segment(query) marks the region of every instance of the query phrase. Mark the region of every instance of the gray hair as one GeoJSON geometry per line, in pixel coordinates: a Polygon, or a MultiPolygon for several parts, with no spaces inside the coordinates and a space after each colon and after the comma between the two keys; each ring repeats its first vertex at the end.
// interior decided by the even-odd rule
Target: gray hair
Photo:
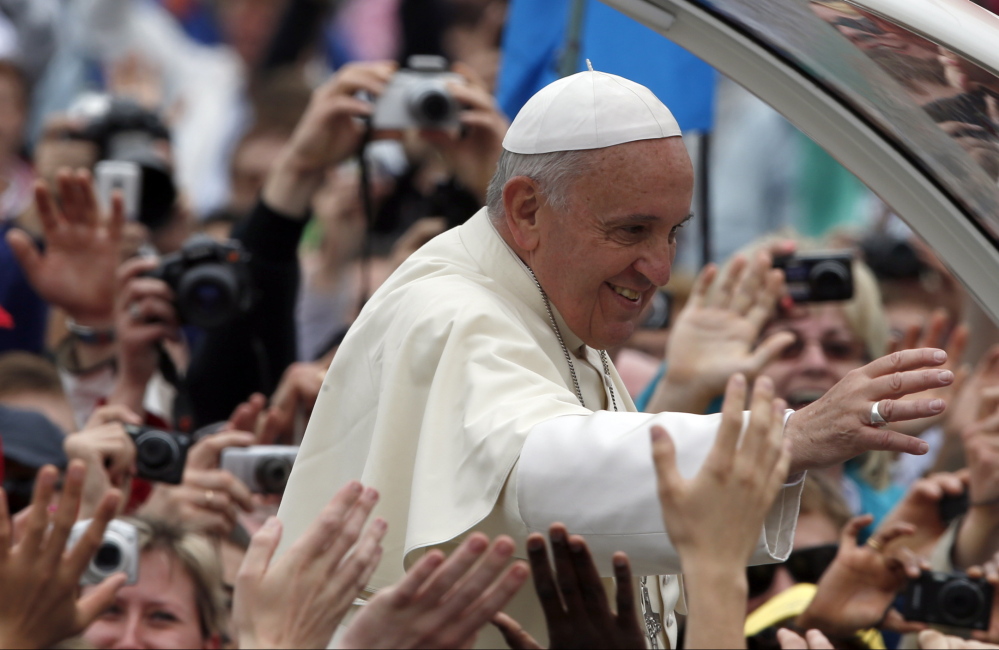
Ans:
{"type": "Polygon", "coordinates": [[[573,182],[595,164],[597,157],[590,150],[562,151],[538,154],[516,154],[504,149],[487,190],[486,201],[489,216],[494,221],[499,221],[504,214],[503,197],[503,189],[509,180],[518,176],[526,176],[539,183],[541,191],[548,201],[556,210],[563,211],[569,207],[569,189],[573,182]]]}

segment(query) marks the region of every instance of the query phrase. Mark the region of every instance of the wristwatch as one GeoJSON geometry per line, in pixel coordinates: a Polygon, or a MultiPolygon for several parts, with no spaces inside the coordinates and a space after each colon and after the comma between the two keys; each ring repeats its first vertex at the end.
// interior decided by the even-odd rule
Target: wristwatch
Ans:
{"type": "Polygon", "coordinates": [[[66,326],[69,332],[81,343],[93,345],[105,345],[115,342],[115,331],[113,327],[101,329],[76,323],[72,318],[66,318],[66,326]]]}

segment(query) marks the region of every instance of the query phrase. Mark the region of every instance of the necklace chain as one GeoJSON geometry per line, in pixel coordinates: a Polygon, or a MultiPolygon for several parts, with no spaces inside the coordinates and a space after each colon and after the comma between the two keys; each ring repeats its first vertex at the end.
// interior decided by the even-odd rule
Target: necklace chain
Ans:
{"type": "MultiPolygon", "coordinates": [[[[533,280],[542,298],[550,323],[566,359],[576,395],[581,405],[585,407],[585,403],[570,354],[565,343],[553,314],[549,299],[533,271],[530,267],[525,265],[533,280]]],[[[610,378],[610,366],[608,356],[605,350],[599,350],[605,377],[610,378]]],[[[615,391],[612,382],[607,382],[614,412],[618,410],[616,402],[615,391]]]]}

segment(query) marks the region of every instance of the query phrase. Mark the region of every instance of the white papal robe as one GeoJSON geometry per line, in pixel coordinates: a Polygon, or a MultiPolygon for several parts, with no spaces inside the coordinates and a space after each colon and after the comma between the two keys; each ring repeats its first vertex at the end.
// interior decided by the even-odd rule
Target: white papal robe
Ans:
{"type": "MultiPolygon", "coordinates": [[[[299,537],[338,488],[353,478],[378,489],[382,497],[374,513],[389,522],[383,558],[368,587],[371,592],[397,581],[416,558],[431,548],[451,549],[472,531],[512,535],[522,553],[526,536],[559,520],[587,539],[603,576],[611,576],[610,557],[617,550],[628,552],[635,575],[647,575],[652,608],[660,615],[671,646],[675,645],[676,623],[672,613],[680,594],[678,557],[665,532],[660,513],[648,431],[653,422],[665,426],[676,443],[681,472],[689,476],[697,472],[713,442],[720,416],[638,413],[614,367],[606,377],[599,357],[555,315],[574,364],[586,407],[576,398],[566,358],[548,319],[543,299],[522,262],[505,243],[482,209],[465,224],[440,235],[417,251],[377,290],[347,334],[326,377],[280,507],[279,516],[285,527],[282,550],[299,537]]],[[[782,561],[790,552],[800,496],[800,483],[784,488],[766,521],[754,562],[782,561]]],[[[505,609],[542,643],[546,642],[544,618],[530,585],[505,609]]],[[[479,636],[480,647],[505,647],[491,625],[479,636]]]]}

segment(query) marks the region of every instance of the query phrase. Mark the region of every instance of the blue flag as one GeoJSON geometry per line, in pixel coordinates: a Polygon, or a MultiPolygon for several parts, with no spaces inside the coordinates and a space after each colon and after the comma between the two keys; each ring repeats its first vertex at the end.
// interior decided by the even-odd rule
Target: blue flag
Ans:
{"type": "MultiPolygon", "coordinates": [[[[671,110],[683,130],[709,131],[712,123],[715,80],[715,72],[710,66],[656,32],[597,0],[586,0],[580,40],[580,56],[576,64],[576,71],[584,69],[589,58],[595,70],[620,75],[650,88],[671,110]]],[[[565,45],[573,0],[510,0],[504,33],[502,61],[497,86],[498,102],[511,119],[535,92],[559,77],[559,64],[565,45]]]]}

